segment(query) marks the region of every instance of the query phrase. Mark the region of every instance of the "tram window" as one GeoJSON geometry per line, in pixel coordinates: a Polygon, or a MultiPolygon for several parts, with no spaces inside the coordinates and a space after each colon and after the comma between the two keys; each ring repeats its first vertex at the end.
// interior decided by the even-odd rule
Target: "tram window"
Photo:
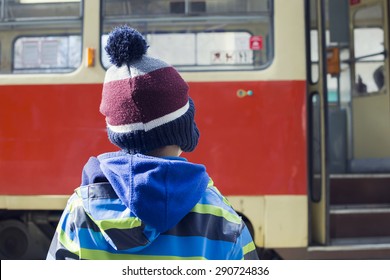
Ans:
{"type": "Polygon", "coordinates": [[[16,39],[14,47],[14,73],[19,73],[44,72],[48,73],[57,72],[68,72],[77,68],[81,61],[81,36],[51,36],[49,37],[23,37],[16,39]]]}
{"type": "Polygon", "coordinates": [[[382,67],[384,62],[384,48],[383,44],[384,38],[384,34],[383,29],[377,28],[362,28],[354,30],[355,61],[357,93],[362,94],[377,92],[383,87],[375,78],[376,71],[382,67]]]}
{"type": "Polygon", "coordinates": [[[53,73],[70,72],[77,68],[81,63],[81,56],[82,48],[81,44],[82,24],[82,0],[0,0],[0,42],[3,47],[1,55],[0,74],[19,73],[53,73]]]}
{"type": "MultiPolygon", "coordinates": [[[[102,0],[103,5],[103,21],[102,50],[104,49],[109,31],[115,26],[126,24],[137,29],[144,34],[150,46],[148,54],[162,59],[175,66],[182,71],[213,70],[250,70],[264,68],[269,65],[273,55],[272,44],[272,0],[266,0],[257,1],[253,0],[241,1],[237,0],[179,1],[162,0],[150,2],[144,1],[102,0]]],[[[104,67],[110,66],[106,52],[102,51],[101,58],[104,67]]]]}
{"type": "Polygon", "coordinates": [[[313,84],[318,82],[319,78],[319,69],[318,65],[319,59],[318,37],[318,30],[311,30],[310,33],[310,48],[311,46],[310,53],[311,65],[310,78],[310,82],[313,84]]]}
{"type": "Polygon", "coordinates": [[[6,20],[18,20],[22,19],[26,20],[48,18],[54,18],[79,17],[81,10],[80,0],[1,0],[0,2],[4,2],[4,12],[3,14],[6,20]]]}
{"type": "Polygon", "coordinates": [[[355,73],[355,95],[364,95],[381,92],[384,87],[383,72],[383,68],[385,57],[384,43],[383,16],[383,6],[381,4],[360,8],[354,15],[354,43],[354,53],[355,73]],[[380,76],[382,76],[382,80],[381,82],[380,76]]]}
{"type": "MultiPolygon", "coordinates": [[[[253,52],[245,46],[250,39],[251,34],[244,32],[218,32],[194,34],[179,33],[159,34],[147,34],[146,39],[151,46],[148,51],[149,55],[163,59],[177,66],[198,66],[233,65],[252,65],[253,61],[253,52]],[[172,49],[181,50],[173,53],[172,49]],[[217,50],[227,48],[224,52],[217,50]]],[[[110,63],[106,53],[103,53],[102,61],[104,66],[108,68],[110,63]]],[[[107,35],[103,36],[103,47],[106,45],[107,35]]]]}
{"type": "Polygon", "coordinates": [[[118,16],[128,16],[128,15],[144,17],[149,17],[157,15],[186,14],[196,15],[203,14],[215,15],[220,14],[229,15],[240,14],[256,14],[264,12],[268,14],[271,1],[267,0],[215,0],[156,0],[152,1],[138,0],[103,0],[103,17],[118,16]]]}
{"type": "MultiPolygon", "coordinates": [[[[310,81],[313,84],[317,83],[319,79],[319,66],[318,68],[319,60],[319,49],[318,44],[319,40],[318,35],[318,30],[315,29],[310,31],[310,49],[311,71],[310,76],[311,74],[310,81]]],[[[329,46],[330,42],[330,35],[329,30],[326,30],[325,35],[325,45],[329,46]]]]}

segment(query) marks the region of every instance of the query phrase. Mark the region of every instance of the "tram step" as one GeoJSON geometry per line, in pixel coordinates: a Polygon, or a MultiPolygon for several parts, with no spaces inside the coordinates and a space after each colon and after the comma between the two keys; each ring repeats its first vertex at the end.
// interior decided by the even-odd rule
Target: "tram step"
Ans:
{"type": "Polygon", "coordinates": [[[331,206],[330,211],[330,239],[341,238],[359,238],[382,237],[390,237],[390,204],[365,204],[363,205],[343,205],[331,206]]]}
{"type": "Polygon", "coordinates": [[[330,245],[330,249],[336,249],[338,245],[339,246],[345,246],[345,250],[349,249],[350,250],[355,250],[359,248],[362,249],[368,249],[366,250],[373,249],[389,249],[390,251],[390,237],[363,237],[361,238],[336,238],[331,240],[330,245]]]}
{"type": "Polygon", "coordinates": [[[353,204],[351,205],[335,205],[331,206],[330,210],[330,214],[361,214],[383,213],[390,213],[390,204],[353,204]]]}
{"type": "Polygon", "coordinates": [[[390,174],[350,174],[348,175],[343,174],[339,175],[332,175],[330,179],[330,204],[333,205],[358,204],[390,204],[390,174]]]}

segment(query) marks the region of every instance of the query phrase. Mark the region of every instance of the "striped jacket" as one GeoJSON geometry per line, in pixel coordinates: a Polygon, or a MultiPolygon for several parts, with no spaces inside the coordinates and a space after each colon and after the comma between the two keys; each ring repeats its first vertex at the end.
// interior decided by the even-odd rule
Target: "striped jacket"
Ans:
{"type": "Polygon", "coordinates": [[[216,188],[207,174],[203,165],[194,164],[180,158],[163,159],[138,155],[131,155],[120,152],[106,154],[91,158],[84,168],[82,184],[69,199],[59,223],[46,259],[212,259],[216,260],[229,259],[257,259],[255,247],[246,225],[216,188]]]}

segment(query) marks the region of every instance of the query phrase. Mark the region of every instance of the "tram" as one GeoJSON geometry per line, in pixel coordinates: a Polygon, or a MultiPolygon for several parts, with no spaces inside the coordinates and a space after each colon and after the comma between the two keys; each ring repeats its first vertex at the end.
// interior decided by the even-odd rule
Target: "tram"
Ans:
{"type": "Polygon", "coordinates": [[[191,161],[204,164],[216,185],[246,221],[262,258],[390,258],[390,156],[389,29],[389,0],[83,0],[0,0],[0,259],[45,259],[57,223],[68,198],[80,184],[82,167],[91,156],[117,149],[108,141],[104,119],[98,111],[104,75],[109,63],[104,48],[108,34],[114,26],[126,24],[137,29],[145,35],[150,45],[149,54],[160,58],[175,66],[190,86],[190,95],[197,106],[196,121],[202,135],[196,151],[183,155],[191,161]]]}

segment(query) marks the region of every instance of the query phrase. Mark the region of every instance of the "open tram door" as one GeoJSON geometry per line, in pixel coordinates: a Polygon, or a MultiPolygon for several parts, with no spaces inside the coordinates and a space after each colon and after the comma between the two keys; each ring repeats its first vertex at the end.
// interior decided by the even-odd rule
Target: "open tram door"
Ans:
{"type": "Polygon", "coordinates": [[[328,193],[327,148],[327,110],[326,59],[325,52],[326,48],[325,41],[325,12],[324,14],[325,1],[319,0],[311,0],[306,1],[307,21],[307,44],[308,78],[307,76],[308,84],[308,132],[309,153],[310,157],[309,162],[309,220],[310,224],[309,229],[309,245],[325,245],[328,241],[328,233],[327,231],[328,219],[327,211],[328,207],[328,193]]]}
{"type": "MultiPolygon", "coordinates": [[[[309,252],[343,252],[343,257],[352,258],[390,258],[390,178],[390,109],[389,76],[390,70],[388,53],[389,47],[389,0],[309,0],[308,5],[308,39],[309,48],[308,101],[310,168],[310,229],[309,252]]],[[[342,255],[332,255],[333,259],[342,255]]]]}

